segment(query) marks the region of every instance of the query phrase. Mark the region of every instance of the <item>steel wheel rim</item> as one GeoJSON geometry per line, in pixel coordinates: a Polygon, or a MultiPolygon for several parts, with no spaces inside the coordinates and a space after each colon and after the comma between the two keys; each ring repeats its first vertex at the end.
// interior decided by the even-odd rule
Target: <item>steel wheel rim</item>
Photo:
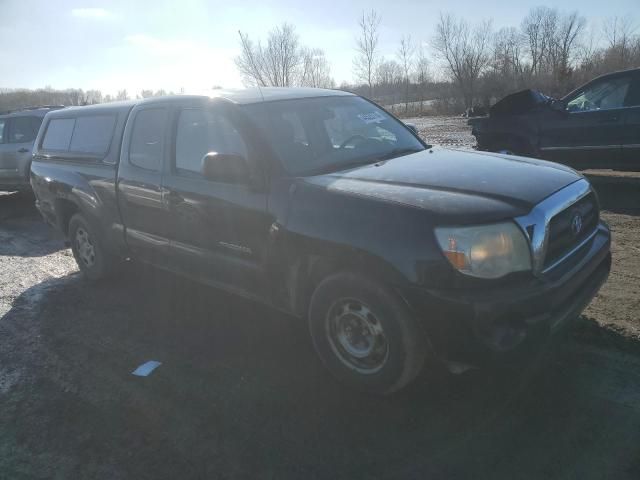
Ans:
{"type": "Polygon", "coordinates": [[[389,354],[389,345],[380,321],[370,308],[361,301],[354,299],[342,299],[335,302],[329,310],[325,322],[327,339],[335,355],[345,366],[362,374],[372,374],[381,370],[386,364],[389,354]]]}
{"type": "Polygon", "coordinates": [[[79,258],[85,266],[90,267],[94,265],[96,256],[94,247],[92,243],[89,235],[87,231],[81,227],[76,230],[75,239],[77,253],[79,258]]]}

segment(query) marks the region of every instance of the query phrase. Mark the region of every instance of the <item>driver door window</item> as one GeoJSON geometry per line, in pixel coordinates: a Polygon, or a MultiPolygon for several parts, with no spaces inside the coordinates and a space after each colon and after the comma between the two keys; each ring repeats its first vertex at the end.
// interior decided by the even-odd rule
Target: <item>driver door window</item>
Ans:
{"type": "Polygon", "coordinates": [[[214,152],[228,154],[235,154],[247,159],[248,153],[246,144],[239,132],[227,117],[219,112],[201,109],[185,109],[180,112],[177,126],[176,139],[176,145],[175,168],[178,174],[190,176],[202,176],[202,160],[207,153],[214,152]]]}
{"type": "Polygon", "coordinates": [[[620,108],[624,107],[627,94],[631,81],[630,77],[622,77],[598,82],[588,87],[567,103],[567,110],[570,112],[579,112],[605,110],[620,108]]]}

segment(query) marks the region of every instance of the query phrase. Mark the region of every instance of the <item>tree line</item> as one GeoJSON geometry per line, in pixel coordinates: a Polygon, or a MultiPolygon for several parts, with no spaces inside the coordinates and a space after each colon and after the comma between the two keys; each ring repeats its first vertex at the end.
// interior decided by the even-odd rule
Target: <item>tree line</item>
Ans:
{"type": "MultiPolygon", "coordinates": [[[[342,83],[339,88],[359,93],[386,105],[404,106],[404,112],[421,113],[427,100],[431,111],[436,107],[449,113],[478,105],[488,106],[505,95],[526,88],[539,89],[552,96],[561,96],[594,77],[601,74],[640,66],[640,38],[632,18],[615,16],[591,25],[577,12],[563,12],[556,8],[541,6],[531,9],[518,26],[506,26],[495,30],[491,19],[473,23],[448,13],[440,13],[431,38],[415,40],[406,35],[400,37],[396,51],[392,54],[382,52],[379,39],[382,16],[374,10],[364,11],[357,22],[357,34],[354,44],[353,72],[355,84],[342,83]]],[[[294,26],[285,23],[269,32],[266,44],[254,43],[246,33],[240,32],[241,53],[236,59],[236,64],[247,85],[332,87],[335,83],[331,76],[330,65],[322,49],[302,46],[294,26]],[[309,76],[311,58],[318,59],[314,76],[309,76]]]]}
{"type": "Polygon", "coordinates": [[[133,98],[146,98],[157,96],[173,95],[175,92],[168,92],[162,89],[154,91],[144,89],[134,96],[130,96],[126,89],[119,90],[115,95],[107,94],[103,94],[100,90],[66,89],[54,89],[49,87],[38,89],[0,89],[0,113],[17,110],[27,107],[38,106],[83,106],[108,102],[129,100],[133,98]]]}
{"type": "MultiPolygon", "coordinates": [[[[380,39],[381,15],[374,10],[364,11],[357,20],[357,31],[353,46],[353,83],[342,83],[338,88],[361,94],[391,107],[396,113],[455,113],[476,105],[488,106],[505,95],[526,88],[538,89],[551,96],[560,96],[599,74],[640,66],[640,35],[632,18],[616,16],[589,24],[578,12],[564,12],[554,8],[542,6],[532,8],[517,26],[506,26],[496,29],[490,19],[474,22],[442,12],[436,22],[433,36],[418,40],[406,35],[399,37],[396,52],[381,52],[380,39]]],[[[246,86],[275,87],[299,86],[327,88],[336,88],[329,59],[320,47],[303,45],[294,25],[285,23],[273,28],[264,40],[255,40],[246,32],[238,31],[239,54],[234,60],[246,86]]],[[[32,105],[81,105],[170,94],[174,92],[143,90],[133,96],[123,89],[115,95],[103,95],[100,91],[75,89],[59,90],[45,88],[34,90],[17,89],[0,91],[0,112],[32,105]]]]}

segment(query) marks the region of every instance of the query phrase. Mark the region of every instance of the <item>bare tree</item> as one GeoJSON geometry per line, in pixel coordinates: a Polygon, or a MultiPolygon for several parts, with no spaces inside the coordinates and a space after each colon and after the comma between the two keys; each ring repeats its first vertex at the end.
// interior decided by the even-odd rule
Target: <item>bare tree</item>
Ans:
{"type": "Polygon", "coordinates": [[[489,63],[489,46],[491,34],[491,24],[488,20],[481,23],[472,28],[465,20],[460,20],[449,14],[441,14],[436,29],[432,44],[435,53],[440,58],[451,77],[457,84],[462,96],[466,107],[471,107],[473,103],[476,85],[479,77],[489,63]]]}
{"type": "Polygon", "coordinates": [[[275,28],[269,32],[266,46],[262,46],[260,42],[254,44],[245,33],[239,32],[242,50],[240,55],[235,59],[236,65],[248,84],[262,86],[270,86],[285,87],[292,86],[295,82],[297,70],[301,62],[301,54],[299,44],[299,39],[292,25],[286,23],[281,26],[275,28]]]}
{"type": "Polygon", "coordinates": [[[524,37],[513,27],[504,27],[495,34],[493,41],[493,57],[491,63],[493,71],[502,76],[511,79],[523,73],[522,54],[522,48],[524,37]]]}
{"type": "Polygon", "coordinates": [[[257,48],[245,33],[238,31],[242,50],[240,55],[235,60],[236,66],[244,78],[246,83],[250,85],[261,86],[268,86],[263,76],[262,55],[262,49],[258,44],[257,48]]]}
{"type": "Polygon", "coordinates": [[[368,87],[369,93],[369,97],[373,97],[373,89],[375,78],[375,74],[379,58],[378,46],[379,38],[378,30],[381,20],[381,18],[375,10],[371,10],[369,13],[363,12],[359,22],[360,35],[356,40],[356,47],[357,55],[353,62],[354,72],[359,81],[365,83],[368,87]]]}
{"type": "Polygon", "coordinates": [[[633,19],[629,17],[624,17],[615,16],[607,18],[603,22],[603,32],[608,43],[608,48],[615,48],[621,45],[627,44],[635,29],[633,19]]]}
{"type": "Polygon", "coordinates": [[[585,28],[586,22],[584,17],[579,16],[578,12],[574,11],[572,13],[562,16],[557,29],[553,47],[554,55],[554,76],[560,83],[564,83],[569,76],[571,64],[577,48],[577,40],[585,28]]]}
{"type": "Polygon", "coordinates": [[[628,63],[629,55],[629,48],[633,43],[633,35],[636,28],[632,18],[628,17],[622,17],[614,16],[604,20],[603,25],[603,32],[608,44],[608,49],[617,61],[611,68],[618,69],[626,68],[630,65],[628,63]]]}
{"type": "Polygon", "coordinates": [[[377,79],[377,84],[381,87],[399,85],[402,79],[402,68],[398,62],[394,60],[384,60],[378,63],[375,75],[377,79]]]}
{"type": "Polygon", "coordinates": [[[73,88],[62,90],[56,90],[50,87],[35,90],[23,89],[0,89],[0,111],[12,110],[42,105],[85,105],[95,103],[99,103],[102,99],[102,93],[97,90],[91,90],[85,91],[73,88]]]}
{"type": "Polygon", "coordinates": [[[405,112],[408,112],[410,80],[410,73],[412,69],[415,50],[411,40],[411,36],[403,36],[400,42],[400,46],[397,52],[397,57],[403,72],[403,79],[405,86],[404,92],[405,112]]]}
{"type": "Polygon", "coordinates": [[[129,99],[128,94],[126,89],[122,89],[124,90],[119,90],[117,93],[115,100],[120,101],[129,99]]]}
{"type": "Polygon", "coordinates": [[[86,92],[86,102],[89,104],[95,104],[102,103],[103,99],[102,92],[99,90],[89,90],[87,91],[86,92]]]}
{"type": "Polygon", "coordinates": [[[312,49],[303,47],[301,51],[302,61],[302,68],[299,83],[302,86],[317,88],[333,88],[335,83],[331,76],[330,66],[327,60],[324,52],[320,49],[312,49]]]}
{"type": "Polygon", "coordinates": [[[330,67],[323,51],[319,49],[312,49],[300,45],[299,38],[293,26],[286,23],[269,31],[266,47],[259,42],[253,43],[246,33],[239,32],[241,48],[241,54],[234,60],[247,85],[286,87],[300,85],[318,87],[333,87],[333,80],[330,75],[330,67]]]}
{"type": "Polygon", "coordinates": [[[522,88],[524,83],[523,74],[527,67],[523,63],[522,52],[524,45],[524,38],[515,27],[503,27],[492,36],[489,63],[482,75],[477,95],[485,106],[489,106],[493,99],[498,98],[506,93],[510,93],[522,88]]]}
{"type": "Polygon", "coordinates": [[[81,106],[87,104],[87,98],[85,92],[81,89],[67,89],[66,91],[69,104],[73,106],[81,106]]]}
{"type": "Polygon", "coordinates": [[[422,112],[425,98],[425,92],[427,83],[430,81],[430,65],[424,49],[421,44],[417,50],[414,68],[414,78],[418,88],[418,92],[420,103],[420,112],[422,112]]]}
{"type": "Polygon", "coordinates": [[[549,58],[549,54],[552,43],[555,36],[555,31],[557,24],[557,10],[546,7],[535,7],[530,10],[522,22],[521,28],[527,40],[528,50],[530,61],[530,73],[533,75],[541,74],[545,67],[545,63],[549,58]]]}
{"type": "Polygon", "coordinates": [[[277,27],[269,33],[267,45],[264,51],[264,72],[269,82],[273,86],[279,86],[286,87],[293,86],[296,70],[300,63],[301,59],[299,48],[299,40],[294,28],[292,25],[285,23],[281,27],[277,27]]]}
{"type": "Polygon", "coordinates": [[[590,71],[590,72],[594,70],[599,48],[596,46],[600,43],[601,29],[596,27],[595,24],[591,24],[588,31],[585,34],[586,41],[582,42],[577,48],[578,60],[580,68],[590,71]]]}

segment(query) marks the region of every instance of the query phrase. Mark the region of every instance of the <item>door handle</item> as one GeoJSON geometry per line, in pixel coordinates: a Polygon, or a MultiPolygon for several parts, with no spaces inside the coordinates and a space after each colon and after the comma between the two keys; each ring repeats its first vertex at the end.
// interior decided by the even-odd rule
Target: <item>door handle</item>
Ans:
{"type": "Polygon", "coordinates": [[[16,151],[19,153],[25,153],[29,151],[29,149],[24,147],[19,149],[16,151]]]}
{"type": "Polygon", "coordinates": [[[184,198],[179,194],[176,192],[172,190],[165,190],[164,196],[167,202],[172,205],[176,205],[184,202],[184,198]]]}

